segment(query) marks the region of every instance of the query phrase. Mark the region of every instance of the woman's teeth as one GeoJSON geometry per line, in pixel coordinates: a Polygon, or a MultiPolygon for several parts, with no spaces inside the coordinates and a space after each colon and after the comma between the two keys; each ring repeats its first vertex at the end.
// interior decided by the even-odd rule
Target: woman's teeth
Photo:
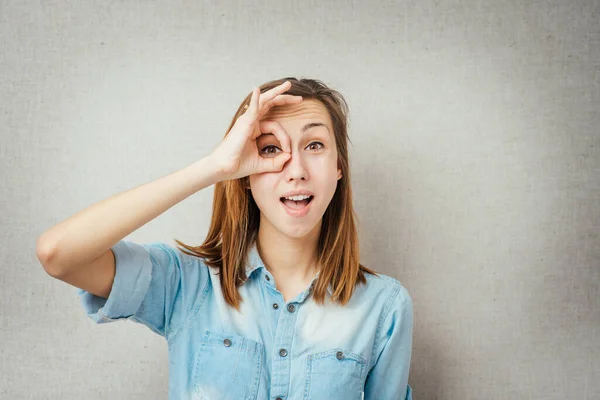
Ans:
{"type": "Polygon", "coordinates": [[[312,196],[304,195],[299,195],[295,196],[286,197],[284,198],[288,200],[299,201],[304,200],[309,198],[312,196]]]}

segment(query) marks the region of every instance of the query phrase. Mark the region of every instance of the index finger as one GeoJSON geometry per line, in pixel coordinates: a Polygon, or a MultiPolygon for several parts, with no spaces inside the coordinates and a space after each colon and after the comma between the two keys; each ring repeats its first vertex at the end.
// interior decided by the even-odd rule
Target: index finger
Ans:
{"type": "Polygon", "coordinates": [[[291,153],[291,144],[290,139],[287,133],[283,127],[278,122],[271,120],[263,120],[259,122],[259,129],[260,133],[272,133],[279,141],[283,149],[282,150],[286,152],[291,153]]]}
{"type": "Polygon", "coordinates": [[[291,81],[285,81],[285,82],[269,90],[264,93],[260,94],[259,103],[259,109],[261,109],[264,104],[290,89],[291,85],[291,81]]]}

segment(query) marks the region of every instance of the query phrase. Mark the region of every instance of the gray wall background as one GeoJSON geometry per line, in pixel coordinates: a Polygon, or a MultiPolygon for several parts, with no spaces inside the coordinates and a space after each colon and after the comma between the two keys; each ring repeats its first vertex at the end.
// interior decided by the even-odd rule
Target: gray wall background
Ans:
{"type": "MultiPolygon", "coordinates": [[[[268,2],[220,1],[41,2],[4,0],[0,4],[1,243],[0,304],[0,397],[8,399],[133,399],[166,398],[168,373],[167,343],[145,327],[129,322],[95,326],[80,309],[75,288],[47,276],[36,259],[35,240],[44,230],[97,201],[179,169],[208,154],[221,139],[238,104],[254,85],[286,76],[315,77],[344,93],[350,105],[353,180],[364,264],[400,279],[412,294],[415,305],[414,347],[410,381],[417,399],[600,399],[600,14],[597,1],[474,1],[268,2]]],[[[200,243],[207,231],[211,212],[212,187],[195,194],[126,238],[130,240],[200,243]]]]}

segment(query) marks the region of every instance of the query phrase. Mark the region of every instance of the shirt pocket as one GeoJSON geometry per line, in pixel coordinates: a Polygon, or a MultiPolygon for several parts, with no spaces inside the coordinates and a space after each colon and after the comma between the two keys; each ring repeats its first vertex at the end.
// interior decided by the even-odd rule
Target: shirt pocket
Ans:
{"type": "Polygon", "coordinates": [[[306,381],[305,394],[304,398],[312,400],[336,399],[353,400],[362,398],[362,393],[364,390],[365,372],[366,360],[360,355],[339,348],[313,354],[308,356],[306,366],[306,381]]]}
{"type": "Polygon", "coordinates": [[[202,341],[196,360],[193,379],[195,398],[211,400],[215,399],[224,400],[256,400],[263,360],[264,345],[251,339],[235,334],[209,331],[207,330],[202,341]]]}

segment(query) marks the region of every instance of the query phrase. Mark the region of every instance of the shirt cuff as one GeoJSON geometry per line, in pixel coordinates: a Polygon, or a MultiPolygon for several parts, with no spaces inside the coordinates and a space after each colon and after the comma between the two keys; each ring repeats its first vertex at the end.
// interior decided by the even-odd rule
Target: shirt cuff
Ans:
{"type": "Polygon", "coordinates": [[[140,244],[121,240],[111,248],[115,256],[115,278],[108,299],[97,296],[80,288],[78,294],[82,306],[89,317],[97,323],[104,323],[130,317],[136,313],[145,297],[151,281],[152,269],[152,263],[148,251],[140,244]]]}

